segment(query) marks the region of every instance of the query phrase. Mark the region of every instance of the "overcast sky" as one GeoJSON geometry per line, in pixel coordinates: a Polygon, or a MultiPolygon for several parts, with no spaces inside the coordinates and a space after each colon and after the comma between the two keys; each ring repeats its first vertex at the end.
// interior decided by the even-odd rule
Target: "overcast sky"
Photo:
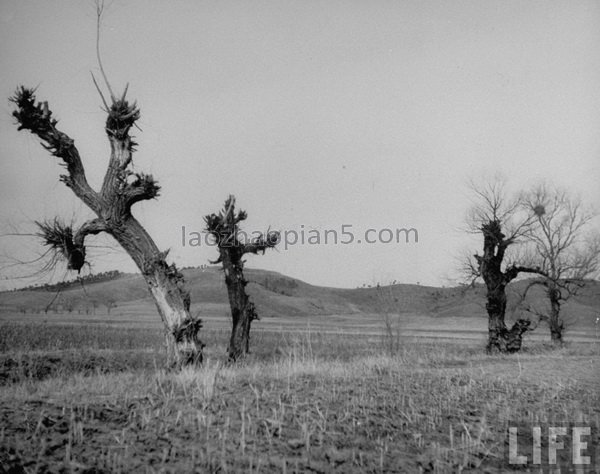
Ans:
{"type": "MultiPolygon", "coordinates": [[[[241,207],[248,211],[247,230],[277,229],[300,232],[334,230],[352,230],[354,244],[294,245],[248,259],[248,266],[270,269],[319,285],[350,287],[381,281],[443,285],[454,273],[457,254],[472,241],[459,231],[469,204],[466,180],[498,172],[507,175],[516,188],[542,178],[577,191],[591,204],[600,201],[600,2],[594,1],[177,1],[109,1],[101,30],[103,64],[114,88],[121,90],[129,82],[129,96],[138,101],[142,115],[135,133],[139,146],[134,158],[135,170],[152,173],[163,187],[160,199],[135,206],[134,213],[179,266],[200,265],[217,256],[215,248],[182,246],[182,226],[187,234],[202,231],[204,215],[218,210],[229,193],[235,194],[241,207]],[[366,229],[416,228],[419,243],[368,244],[361,240],[366,229]]],[[[81,222],[91,214],[57,179],[62,170],[31,134],[16,131],[8,99],[18,84],[38,86],[38,98],[48,100],[64,131],[76,140],[93,187],[100,184],[108,159],[108,144],[103,132],[104,115],[89,72],[99,73],[95,55],[95,10],[91,1],[1,1],[0,6],[0,160],[0,227],[3,232],[31,232],[31,221],[58,215],[81,222]]],[[[90,261],[94,272],[115,268],[135,271],[126,254],[104,248],[110,240],[90,240],[90,261]]],[[[3,255],[29,259],[40,247],[38,242],[28,237],[1,237],[3,255]]],[[[11,288],[19,283],[5,278],[24,270],[3,268],[1,287],[11,288]]]]}

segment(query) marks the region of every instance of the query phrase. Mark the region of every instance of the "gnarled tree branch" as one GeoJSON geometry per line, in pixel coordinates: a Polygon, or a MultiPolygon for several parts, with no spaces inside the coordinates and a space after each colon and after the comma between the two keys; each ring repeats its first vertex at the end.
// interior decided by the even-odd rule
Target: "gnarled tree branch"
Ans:
{"type": "Polygon", "coordinates": [[[37,222],[36,223],[40,231],[37,235],[43,240],[44,245],[49,246],[51,251],[56,255],[67,260],[67,268],[71,270],[76,270],[79,272],[85,263],[86,251],[84,241],[86,236],[96,234],[107,231],[107,227],[101,219],[93,219],[85,222],[75,233],[70,225],[67,225],[57,218],[51,221],[37,222]]]}
{"type": "Polygon", "coordinates": [[[12,115],[18,120],[18,130],[28,130],[35,135],[42,141],[42,145],[55,156],[62,160],[68,171],[68,175],[61,175],[60,179],[86,204],[96,212],[99,208],[98,194],[88,184],[83,165],[78,151],[74,144],[74,140],[56,127],[58,121],[53,118],[47,102],[36,102],[35,89],[20,86],[10,101],[16,104],[17,108],[12,115]]]}
{"type": "Polygon", "coordinates": [[[518,265],[513,265],[509,267],[504,271],[504,279],[507,284],[513,280],[521,273],[527,273],[536,274],[542,276],[547,276],[547,273],[538,267],[530,267],[518,265]]]}
{"type": "Polygon", "coordinates": [[[275,247],[280,241],[280,236],[279,232],[274,231],[266,232],[266,235],[262,235],[249,244],[243,244],[242,250],[244,254],[248,253],[257,254],[260,252],[264,253],[267,249],[275,247]]]}
{"type": "Polygon", "coordinates": [[[126,184],[122,192],[123,198],[127,207],[130,207],[137,202],[144,200],[151,200],[159,196],[160,187],[152,175],[143,173],[135,173],[136,180],[126,184]]]}
{"type": "Polygon", "coordinates": [[[132,160],[132,155],[135,150],[136,144],[129,135],[130,129],[140,117],[140,112],[136,103],[130,104],[125,98],[125,92],[122,97],[112,102],[110,109],[109,108],[105,129],[109,139],[111,148],[111,154],[108,167],[103,182],[101,190],[102,199],[108,202],[114,202],[119,199],[122,194],[122,190],[127,184],[127,178],[131,174],[128,167],[132,160]]]}

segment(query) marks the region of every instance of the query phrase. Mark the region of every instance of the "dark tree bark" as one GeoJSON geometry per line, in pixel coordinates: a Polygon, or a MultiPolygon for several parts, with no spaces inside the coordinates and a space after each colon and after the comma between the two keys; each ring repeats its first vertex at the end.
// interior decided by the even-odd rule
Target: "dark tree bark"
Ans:
{"type": "Polygon", "coordinates": [[[522,343],[522,337],[529,327],[531,321],[520,319],[510,329],[506,326],[505,317],[507,300],[506,291],[507,285],[518,276],[520,272],[540,273],[539,269],[530,268],[513,265],[503,271],[502,266],[506,250],[515,241],[505,236],[498,220],[492,220],[485,223],[481,228],[484,238],[483,255],[474,255],[479,267],[479,272],[485,283],[487,290],[487,298],[486,309],[488,313],[488,341],[487,348],[488,352],[495,350],[502,352],[515,352],[521,349],[522,343]]]}
{"type": "Polygon", "coordinates": [[[250,300],[245,289],[248,282],[244,277],[243,270],[244,264],[243,255],[250,253],[257,254],[275,246],[279,240],[279,232],[269,232],[266,236],[262,234],[249,243],[244,242],[240,239],[238,223],[248,217],[244,211],[235,212],[235,197],[230,195],[226,201],[224,209],[218,215],[212,214],[205,217],[206,229],[216,240],[219,251],[219,258],[214,263],[222,263],[231,311],[232,321],[232,328],[228,351],[229,360],[233,362],[245,356],[249,351],[250,330],[251,324],[255,319],[259,319],[255,306],[250,300]]]}
{"type": "Polygon", "coordinates": [[[561,292],[559,288],[551,282],[549,283],[547,291],[547,295],[550,302],[550,307],[549,324],[551,335],[551,342],[558,344],[563,344],[563,336],[564,324],[560,315],[561,307],[561,292]]]}
{"type": "Polygon", "coordinates": [[[37,102],[33,90],[21,86],[11,100],[16,106],[13,116],[17,119],[19,130],[29,130],[41,140],[43,146],[53,155],[62,160],[67,172],[59,177],[97,216],[75,230],[57,221],[39,224],[40,233],[46,244],[60,256],[66,259],[69,269],[80,271],[85,262],[85,240],[87,236],[105,232],[111,235],[133,259],[143,275],[156,304],[160,316],[165,326],[169,362],[178,365],[201,363],[203,343],[199,339],[201,321],[190,316],[190,293],[185,289],[183,277],[174,265],[169,265],[166,261],[167,252],[161,252],[147,232],[131,213],[131,208],[136,202],[157,198],[160,188],[151,175],[131,172],[130,165],[136,144],[128,134],[141,114],[135,103],[131,104],[125,99],[125,93],[119,98],[112,97],[111,105],[107,107],[107,117],[105,129],[112,152],[100,192],[95,191],[88,183],[80,156],[73,139],[58,129],[47,102],[37,102]]]}

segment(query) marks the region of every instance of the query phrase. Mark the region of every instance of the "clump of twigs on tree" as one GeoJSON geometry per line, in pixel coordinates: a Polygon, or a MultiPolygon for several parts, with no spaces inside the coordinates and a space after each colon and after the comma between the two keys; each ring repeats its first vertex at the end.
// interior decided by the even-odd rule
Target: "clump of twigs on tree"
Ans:
{"type": "Polygon", "coordinates": [[[153,199],[159,196],[161,187],[151,174],[139,173],[133,173],[131,174],[134,178],[129,184],[129,188],[136,191],[132,195],[129,201],[132,204],[140,200],[146,200],[153,199]]]}
{"type": "MultiPolygon", "coordinates": [[[[112,100],[111,106],[106,109],[108,114],[106,124],[106,129],[109,134],[120,140],[128,136],[129,131],[140,117],[140,111],[135,100],[131,105],[126,99],[126,95],[128,87],[127,85],[121,97],[112,100]]],[[[132,147],[136,145],[134,141],[129,141],[132,147]]]]}
{"type": "Polygon", "coordinates": [[[46,143],[42,143],[43,147],[55,156],[59,157],[63,157],[66,151],[74,145],[74,141],[56,128],[57,120],[52,117],[52,112],[49,108],[47,101],[36,103],[35,88],[28,88],[23,86],[19,86],[15,94],[8,100],[14,103],[17,107],[12,114],[17,120],[18,124],[18,130],[29,130],[40,137],[46,143]]]}
{"type": "Polygon", "coordinates": [[[58,260],[61,257],[67,260],[68,270],[75,270],[79,272],[86,262],[85,261],[86,251],[83,243],[75,243],[72,227],[65,224],[57,218],[51,221],[39,222],[35,221],[39,229],[38,235],[46,246],[50,247],[50,250],[58,260]]]}

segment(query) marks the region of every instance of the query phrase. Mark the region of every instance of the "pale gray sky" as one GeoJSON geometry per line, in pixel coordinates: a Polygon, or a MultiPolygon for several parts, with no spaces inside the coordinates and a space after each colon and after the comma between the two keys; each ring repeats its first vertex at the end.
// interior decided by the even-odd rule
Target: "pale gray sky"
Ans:
{"type": "MultiPolygon", "coordinates": [[[[199,265],[216,256],[214,248],[181,246],[181,230],[202,231],[204,214],[218,210],[229,193],[237,195],[239,205],[250,213],[245,229],[337,229],[350,224],[357,241],[366,229],[415,227],[420,235],[418,244],[297,245],[248,259],[249,266],[275,270],[317,285],[346,286],[392,281],[441,285],[454,272],[456,253],[470,241],[458,231],[470,202],[464,185],[468,177],[500,172],[510,177],[516,187],[543,178],[579,192],[591,204],[600,199],[600,1],[184,1],[172,2],[116,0],[109,2],[103,24],[102,49],[105,68],[116,89],[130,83],[130,97],[138,100],[142,114],[134,168],[154,174],[164,189],[159,200],[138,205],[135,213],[179,265],[199,265]]],[[[3,1],[0,5],[0,96],[5,98],[0,115],[0,156],[4,165],[0,181],[0,225],[5,233],[12,224],[31,230],[30,221],[56,215],[86,217],[90,214],[57,179],[61,169],[29,133],[17,133],[8,99],[18,84],[38,86],[38,98],[48,100],[64,131],[77,141],[92,185],[99,185],[109,156],[99,99],[89,75],[98,71],[95,55],[95,14],[92,1],[3,1]]],[[[124,254],[91,249],[94,272],[114,268],[135,270],[124,254]]],[[[40,247],[33,239],[3,237],[0,244],[5,253],[24,256],[40,247]]],[[[11,288],[15,282],[4,280],[0,285],[11,288]]]]}

